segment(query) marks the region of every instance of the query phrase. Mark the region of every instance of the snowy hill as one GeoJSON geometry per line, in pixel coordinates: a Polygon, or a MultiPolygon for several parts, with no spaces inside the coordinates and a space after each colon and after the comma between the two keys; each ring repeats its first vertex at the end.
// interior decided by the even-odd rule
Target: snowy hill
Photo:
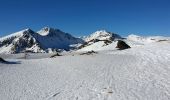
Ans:
{"type": "Polygon", "coordinates": [[[116,41],[116,40],[121,39],[122,39],[120,35],[110,32],[108,32],[104,30],[99,30],[101,31],[97,31],[93,33],[85,38],[84,39],[86,42],[84,44],[80,46],[78,51],[89,51],[94,50],[92,51],[107,50],[113,50],[111,49],[115,48],[117,42],[116,41]]]}
{"type": "Polygon", "coordinates": [[[121,38],[122,37],[117,34],[110,32],[105,31],[107,30],[99,30],[101,31],[97,31],[86,37],[84,40],[87,42],[94,40],[113,40],[117,38],[121,38]]]}
{"type": "Polygon", "coordinates": [[[46,27],[37,32],[32,31],[31,29],[26,29],[19,32],[14,33],[10,35],[0,38],[0,53],[19,53],[24,51],[37,52],[49,52],[49,50],[54,51],[58,50],[59,49],[67,50],[71,49],[70,45],[74,44],[83,43],[83,40],[74,37],[67,33],[65,33],[57,29],[55,29],[46,27]]]}

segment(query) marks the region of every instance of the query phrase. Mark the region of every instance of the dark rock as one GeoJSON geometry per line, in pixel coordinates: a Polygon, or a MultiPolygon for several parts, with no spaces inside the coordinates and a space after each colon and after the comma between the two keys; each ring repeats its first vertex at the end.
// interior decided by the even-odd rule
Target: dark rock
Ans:
{"type": "Polygon", "coordinates": [[[162,42],[167,41],[169,40],[159,40],[156,42],[162,42]]]}
{"type": "Polygon", "coordinates": [[[84,43],[77,48],[79,49],[83,48],[87,46],[88,46],[88,42],[86,42],[84,43]]]}
{"type": "Polygon", "coordinates": [[[93,51],[84,52],[86,53],[82,53],[79,55],[90,55],[97,54],[97,52],[96,52],[92,50],[93,51]]]}
{"type": "Polygon", "coordinates": [[[116,48],[119,48],[119,50],[123,50],[125,49],[132,48],[130,46],[123,41],[122,40],[118,40],[116,48]]]}
{"type": "Polygon", "coordinates": [[[112,43],[112,41],[108,40],[104,40],[105,45],[108,45],[112,43]]]}
{"type": "Polygon", "coordinates": [[[57,56],[63,56],[58,53],[57,53],[53,55],[49,58],[53,58],[57,56]]]}

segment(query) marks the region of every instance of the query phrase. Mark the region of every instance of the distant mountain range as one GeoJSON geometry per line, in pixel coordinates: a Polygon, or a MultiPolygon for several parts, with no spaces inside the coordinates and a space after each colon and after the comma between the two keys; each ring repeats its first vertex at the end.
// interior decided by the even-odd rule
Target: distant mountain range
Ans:
{"type": "MultiPolygon", "coordinates": [[[[61,30],[48,27],[45,27],[40,30],[41,31],[36,32],[30,29],[26,29],[12,34],[4,37],[0,38],[0,53],[19,53],[23,52],[42,53],[46,53],[57,52],[65,50],[65,51],[74,50],[80,51],[97,50],[106,50],[115,48],[116,42],[116,40],[120,40],[119,39],[123,40],[123,38],[119,35],[111,32],[108,32],[104,30],[97,31],[88,36],[84,36],[83,38],[78,38],[74,37],[70,34],[62,31],[61,30]]],[[[161,39],[166,39],[168,38],[160,37],[152,37],[146,38],[134,35],[130,35],[127,39],[124,39],[126,41],[130,44],[142,44],[154,41],[157,41],[161,39]]]]}

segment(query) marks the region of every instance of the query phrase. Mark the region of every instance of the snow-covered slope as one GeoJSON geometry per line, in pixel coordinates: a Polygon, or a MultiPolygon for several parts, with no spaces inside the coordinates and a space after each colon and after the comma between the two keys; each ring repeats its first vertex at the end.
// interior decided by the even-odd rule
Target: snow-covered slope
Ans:
{"type": "Polygon", "coordinates": [[[26,29],[19,32],[17,32],[13,34],[0,38],[0,53],[18,53],[22,52],[26,50],[26,51],[35,52],[49,52],[49,50],[55,51],[59,49],[62,49],[67,50],[71,49],[70,45],[81,43],[83,43],[83,40],[76,38],[67,33],[65,33],[57,29],[55,29],[46,27],[41,30],[37,32],[35,32],[30,29],[26,29]]]}
{"type": "Polygon", "coordinates": [[[78,50],[77,51],[77,52],[90,51],[100,51],[111,50],[115,50],[116,48],[117,42],[112,41],[112,43],[106,44],[105,41],[98,41],[100,42],[93,43],[82,48],[78,50]]]}
{"type": "Polygon", "coordinates": [[[21,61],[16,64],[0,64],[0,99],[3,100],[170,100],[170,59],[170,41],[165,41],[163,42],[154,42],[146,45],[135,47],[125,50],[121,51],[115,50],[116,51],[99,52],[93,55],[87,55],[71,54],[58,57],[54,58],[36,59],[23,60],[25,59],[10,59],[11,55],[7,61],[21,61]]]}

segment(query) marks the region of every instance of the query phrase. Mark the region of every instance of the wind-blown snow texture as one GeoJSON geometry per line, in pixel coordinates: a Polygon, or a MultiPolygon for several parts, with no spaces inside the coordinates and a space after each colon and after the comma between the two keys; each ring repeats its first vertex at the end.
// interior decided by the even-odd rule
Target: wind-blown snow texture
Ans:
{"type": "Polygon", "coordinates": [[[1,100],[170,100],[170,48],[170,41],[162,41],[160,42],[155,42],[144,45],[136,46],[126,50],[121,51],[117,50],[107,51],[102,51],[96,54],[92,55],[79,55],[79,53],[67,53],[62,56],[54,58],[34,59],[30,59],[26,60],[22,59],[10,59],[10,55],[8,61],[21,61],[21,64],[0,64],[0,94],[1,100]]]}

